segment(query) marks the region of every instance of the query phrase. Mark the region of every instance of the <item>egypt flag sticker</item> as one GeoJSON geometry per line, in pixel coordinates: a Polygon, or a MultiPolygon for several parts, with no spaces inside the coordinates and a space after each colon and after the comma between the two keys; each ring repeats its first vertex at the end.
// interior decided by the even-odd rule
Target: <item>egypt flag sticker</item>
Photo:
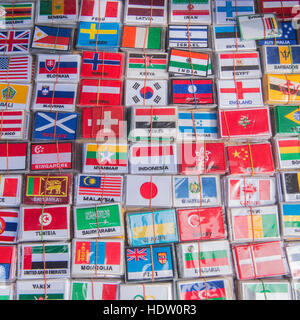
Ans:
{"type": "Polygon", "coordinates": [[[133,80],[127,79],[125,87],[125,106],[133,106],[137,105],[141,106],[163,106],[168,105],[168,84],[167,80],[147,80],[145,85],[145,80],[133,80]]]}
{"type": "Polygon", "coordinates": [[[126,180],[126,206],[143,207],[172,207],[171,176],[149,176],[131,175],[127,175],[126,180]]]}

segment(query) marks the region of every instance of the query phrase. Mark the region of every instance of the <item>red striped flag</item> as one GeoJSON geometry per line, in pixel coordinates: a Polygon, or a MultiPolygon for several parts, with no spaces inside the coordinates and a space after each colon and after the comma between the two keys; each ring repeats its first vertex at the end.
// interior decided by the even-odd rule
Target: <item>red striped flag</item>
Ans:
{"type": "Polygon", "coordinates": [[[26,167],[27,144],[27,142],[23,143],[1,143],[0,146],[0,170],[24,170],[26,167]]]}

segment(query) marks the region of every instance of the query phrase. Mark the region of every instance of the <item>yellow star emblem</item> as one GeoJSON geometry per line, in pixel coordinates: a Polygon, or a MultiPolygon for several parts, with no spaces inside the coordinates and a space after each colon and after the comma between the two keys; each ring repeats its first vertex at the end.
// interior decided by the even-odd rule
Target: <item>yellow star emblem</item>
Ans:
{"type": "Polygon", "coordinates": [[[233,154],[234,158],[240,158],[240,153],[242,152],[238,152],[236,149],[235,152],[233,154]]]}

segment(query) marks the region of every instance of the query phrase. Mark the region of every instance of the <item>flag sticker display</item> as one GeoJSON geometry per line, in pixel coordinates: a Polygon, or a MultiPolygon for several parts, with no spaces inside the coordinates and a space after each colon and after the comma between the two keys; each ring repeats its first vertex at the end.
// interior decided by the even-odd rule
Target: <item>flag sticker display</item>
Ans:
{"type": "Polygon", "coordinates": [[[19,247],[19,255],[18,257],[20,262],[19,279],[44,279],[44,275],[45,276],[50,279],[53,278],[65,278],[70,276],[70,264],[71,250],[70,243],[54,242],[44,244],[39,243],[35,244],[21,244],[19,247]]]}
{"type": "Polygon", "coordinates": [[[300,173],[299,173],[295,171],[291,171],[289,172],[282,172],[281,175],[282,192],[284,197],[285,202],[290,202],[299,201],[300,197],[300,173]]]}
{"type": "Polygon", "coordinates": [[[113,80],[91,79],[82,79],[80,83],[79,90],[78,100],[77,105],[82,106],[118,106],[122,104],[122,92],[123,80],[113,80]]]}
{"type": "Polygon", "coordinates": [[[43,82],[52,82],[59,83],[57,82],[77,83],[79,80],[79,71],[81,60],[80,55],[76,54],[61,55],[53,54],[49,55],[43,54],[37,54],[37,64],[36,81],[43,82]]]}
{"type": "Polygon", "coordinates": [[[0,202],[1,206],[6,207],[16,207],[20,205],[21,201],[21,194],[22,176],[20,175],[0,175],[0,202]]]}
{"type": "Polygon", "coordinates": [[[128,239],[129,245],[136,247],[145,245],[169,243],[178,241],[177,224],[176,217],[176,213],[174,209],[168,210],[156,210],[152,212],[148,212],[128,213],[126,217],[127,221],[128,229],[128,239]]]}
{"type": "Polygon", "coordinates": [[[173,262],[173,254],[172,246],[161,245],[157,245],[150,248],[151,247],[128,247],[125,252],[126,276],[127,281],[141,281],[150,280],[154,278],[156,280],[163,280],[172,279],[175,275],[174,267],[173,262]]]}
{"type": "Polygon", "coordinates": [[[29,48],[31,36],[31,30],[29,29],[25,29],[23,30],[1,30],[0,33],[0,52],[7,55],[26,54],[30,53],[29,52],[29,48]]]}
{"type": "Polygon", "coordinates": [[[163,28],[159,27],[131,26],[125,25],[123,28],[123,36],[121,46],[122,49],[142,49],[144,48],[148,50],[162,50],[162,42],[163,34],[162,36],[163,28]]]}
{"type": "Polygon", "coordinates": [[[124,62],[124,53],[104,52],[100,52],[84,51],[82,56],[81,75],[80,73],[81,78],[99,78],[103,79],[107,78],[112,79],[119,79],[122,77],[124,62]]]}
{"type": "Polygon", "coordinates": [[[127,59],[127,78],[135,78],[139,79],[142,78],[144,79],[146,75],[148,79],[168,79],[168,73],[167,69],[168,59],[168,53],[158,53],[152,54],[136,53],[128,52],[127,59]]]}
{"type": "Polygon", "coordinates": [[[280,241],[272,241],[266,242],[256,243],[244,245],[238,245],[233,247],[233,252],[237,266],[236,270],[238,279],[243,280],[261,278],[276,276],[278,277],[287,274],[287,264],[286,259],[283,252],[282,245],[280,241]]]}
{"type": "Polygon", "coordinates": [[[124,247],[123,240],[84,240],[74,239],[72,243],[73,251],[74,252],[72,260],[72,276],[79,277],[97,277],[110,276],[119,277],[124,274],[123,266],[124,252],[124,247]]]}
{"type": "Polygon", "coordinates": [[[162,176],[132,175],[133,174],[126,176],[126,186],[125,190],[126,194],[126,206],[143,207],[165,207],[169,208],[172,207],[172,203],[171,176],[162,176]]]}
{"type": "Polygon", "coordinates": [[[270,205],[275,204],[276,200],[276,193],[275,182],[274,177],[268,177],[264,178],[260,177],[229,177],[225,179],[225,184],[228,190],[227,197],[227,203],[228,207],[258,206],[263,205],[270,205]]]}
{"type": "Polygon", "coordinates": [[[120,203],[122,199],[123,187],[123,176],[119,176],[117,175],[113,176],[107,175],[79,175],[75,177],[75,191],[74,189],[75,196],[75,204],[93,204],[120,203]]]}
{"type": "Polygon", "coordinates": [[[183,25],[169,25],[168,34],[169,48],[186,49],[192,48],[190,50],[202,48],[206,49],[209,48],[208,37],[208,26],[195,26],[191,25],[187,26],[183,25]]]}
{"type": "Polygon", "coordinates": [[[264,207],[257,206],[259,207],[243,208],[232,208],[228,209],[229,216],[229,222],[231,227],[231,231],[230,235],[233,242],[267,241],[275,240],[280,239],[279,225],[278,214],[277,206],[262,206],[264,207]]]}
{"type": "Polygon", "coordinates": [[[162,143],[164,144],[154,143],[136,143],[131,145],[129,152],[130,174],[143,174],[147,173],[160,174],[172,174],[177,173],[177,144],[170,144],[162,143]]]}
{"type": "Polygon", "coordinates": [[[1,245],[0,248],[0,271],[1,269],[0,277],[0,281],[3,282],[9,282],[14,281],[16,277],[17,257],[17,251],[16,246],[1,245]]]}
{"type": "Polygon", "coordinates": [[[19,229],[19,221],[20,219],[19,214],[19,210],[17,209],[0,209],[0,240],[1,242],[10,243],[14,243],[16,242],[19,229]]]}
{"type": "Polygon", "coordinates": [[[146,0],[142,1],[132,0],[126,0],[125,4],[124,13],[124,24],[144,24],[151,21],[151,24],[167,24],[167,0],[146,0]]]}
{"type": "Polygon", "coordinates": [[[231,108],[250,107],[260,107],[264,106],[263,98],[263,94],[261,82],[261,79],[240,79],[236,81],[232,79],[220,80],[219,79],[216,81],[217,87],[219,109],[231,108]]]}
{"type": "Polygon", "coordinates": [[[275,37],[277,38],[262,39],[258,41],[259,46],[266,45],[275,45],[273,44],[280,45],[293,45],[298,44],[296,30],[293,25],[293,21],[281,21],[283,22],[278,22],[280,30],[281,36],[275,37]]]}
{"type": "Polygon", "coordinates": [[[100,173],[102,174],[107,173],[128,173],[128,148],[127,144],[106,144],[108,143],[98,144],[87,143],[83,145],[83,166],[82,173],[100,173]]]}
{"type": "Polygon", "coordinates": [[[220,240],[216,241],[207,241],[184,243],[180,243],[177,247],[177,252],[180,262],[178,266],[179,270],[179,273],[182,278],[195,278],[211,276],[224,276],[232,274],[232,266],[230,248],[228,240],[220,240]]]}
{"type": "Polygon", "coordinates": [[[98,205],[79,207],[74,207],[74,232],[76,238],[86,238],[109,237],[118,237],[124,235],[123,218],[121,210],[120,204],[108,204],[106,205],[98,205]]]}
{"type": "Polygon", "coordinates": [[[31,145],[31,167],[30,167],[32,171],[42,171],[55,170],[68,169],[72,169],[72,156],[73,150],[72,143],[66,142],[68,143],[60,143],[42,143],[41,144],[33,143],[31,145]]]}
{"type": "Polygon", "coordinates": [[[300,5],[299,0],[287,0],[283,1],[273,0],[263,0],[262,3],[262,12],[265,13],[273,13],[277,15],[279,19],[289,19],[293,18],[296,14],[293,10],[293,7],[298,6],[300,5]]]}
{"type": "Polygon", "coordinates": [[[78,49],[96,50],[97,51],[100,49],[107,51],[116,51],[119,45],[120,29],[120,23],[110,23],[106,22],[102,23],[88,22],[79,22],[78,31],[77,43],[76,45],[78,49]]]}
{"type": "Polygon", "coordinates": [[[281,169],[292,169],[292,170],[300,168],[300,142],[298,138],[299,137],[291,137],[289,138],[278,138],[274,140],[279,167],[281,169]]]}
{"type": "Polygon", "coordinates": [[[173,183],[172,187],[173,191],[173,206],[177,208],[178,207],[190,207],[197,206],[206,207],[219,206],[221,201],[220,196],[220,182],[218,176],[206,176],[189,176],[188,177],[176,176],[173,177],[173,183]]]}
{"type": "Polygon", "coordinates": [[[13,283],[8,283],[10,284],[1,284],[0,289],[0,300],[13,300],[14,298],[14,288],[15,288],[13,283]]]}
{"type": "Polygon", "coordinates": [[[33,174],[26,174],[25,181],[24,204],[47,204],[51,205],[58,204],[69,204],[70,195],[71,175],[69,174],[62,175],[58,174],[45,175],[33,174]]]}
{"type": "Polygon", "coordinates": [[[210,240],[225,239],[227,234],[224,221],[224,213],[222,207],[213,207],[209,208],[183,209],[177,209],[178,224],[179,240],[182,241],[210,240]]]}
{"type": "Polygon", "coordinates": [[[295,244],[291,245],[288,245],[286,248],[287,258],[291,274],[292,278],[295,279],[299,279],[300,277],[300,270],[299,266],[300,254],[300,249],[299,245],[295,244]]]}
{"type": "Polygon", "coordinates": [[[288,105],[290,106],[274,106],[275,128],[276,134],[281,135],[292,135],[290,136],[297,135],[300,131],[300,111],[298,106],[292,106],[288,105]]]}
{"type": "Polygon", "coordinates": [[[75,107],[75,102],[77,94],[77,85],[72,85],[64,83],[55,83],[37,82],[34,91],[34,95],[33,99],[32,110],[55,111],[59,110],[60,111],[74,111],[75,107]]]}
{"type": "Polygon", "coordinates": [[[25,138],[26,130],[25,121],[26,123],[26,114],[24,110],[14,111],[11,110],[7,111],[1,110],[0,113],[0,137],[3,139],[9,140],[14,139],[23,139],[25,138]]]}
{"type": "Polygon", "coordinates": [[[67,205],[60,206],[58,205],[56,206],[22,206],[21,211],[19,239],[21,241],[48,241],[52,240],[57,241],[68,240],[70,237],[70,207],[67,205]]]}
{"type": "Polygon", "coordinates": [[[29,110],[30,101],[31,97],[31,85],[29,84],[25,84],[5,83],[1,82],[3,83],[0,83],[0,109],[13,110],[17,112],[21,110],[29,110]]]}
{"type": "Polygon", "coordinates": [[[32,27],[34,22],[34,3],[30,2],[26,2],[14,3],[5,2],[1,4],[1,9],[0,24],[1,28],[21,28],[32,27]]]}
{"type": "Polygon", "coordinates": [[[161,282],[148,283],[146,282],[142,284],[137,283],[129,284],[120,283],[120,300],[142,300],[146,299],[161,300],[172,300],[172,284],[168,282],[160,283],[161,282]]]}
{"type": "Polygon", "coordinates": [[[4,171],[25,170],[27,166],[26,158],[27,160],[27,142],[22,143],[18,143],[9,142],[5,143],[0,143],[0,171],[4,171]]]}
{"type": "Polygon", "coordinates": [[[35,114],[33,128],[33,133],[32,140],[50,140],[54,141],[57,140],[75,140],[77,135],[78,113],[72,112],[59,112],[36,112],[35,114]]]}
{"type": "Polygon", "coordinates": [[[35,25],[33,32],[33,37],[31,47],[35,49],[42,49],[51,50],[66,51],[70,50],[71,44],[72,32],[72,28],[64,28],[60,27],[35,25]]]}
{"type": "Polygon", "coordinates": [[[289,239],[297,238],[299,237],[300,227],[300,205],[297,203],[280,203],[279,208],[280,208],[281,228],[283,235],[284,238],[289,239]]]}
{"type": "Polygon", "coordinates": [[[118,0],[104,0],[100,1],[96,0],[83,0],[81,3],[81,8],[79,17],[79,21],[96,22],[121,22],[121,17],[122,1],[118,0]]]}

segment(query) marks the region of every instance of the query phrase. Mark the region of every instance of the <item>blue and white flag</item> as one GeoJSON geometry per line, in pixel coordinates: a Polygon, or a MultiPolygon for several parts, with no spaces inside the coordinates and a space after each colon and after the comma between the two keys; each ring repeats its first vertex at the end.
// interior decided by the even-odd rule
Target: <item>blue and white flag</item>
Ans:
{"type": "Polygon", "coordinates": [[[287,21],[285,22],[278,22],[281,33],[280,37],[265,39],[258,40],[258,42],[259,46],[268,45],[293,45],[298,44],[296,29],[294,28],[293,23],[292,21],[287,21]]]}

